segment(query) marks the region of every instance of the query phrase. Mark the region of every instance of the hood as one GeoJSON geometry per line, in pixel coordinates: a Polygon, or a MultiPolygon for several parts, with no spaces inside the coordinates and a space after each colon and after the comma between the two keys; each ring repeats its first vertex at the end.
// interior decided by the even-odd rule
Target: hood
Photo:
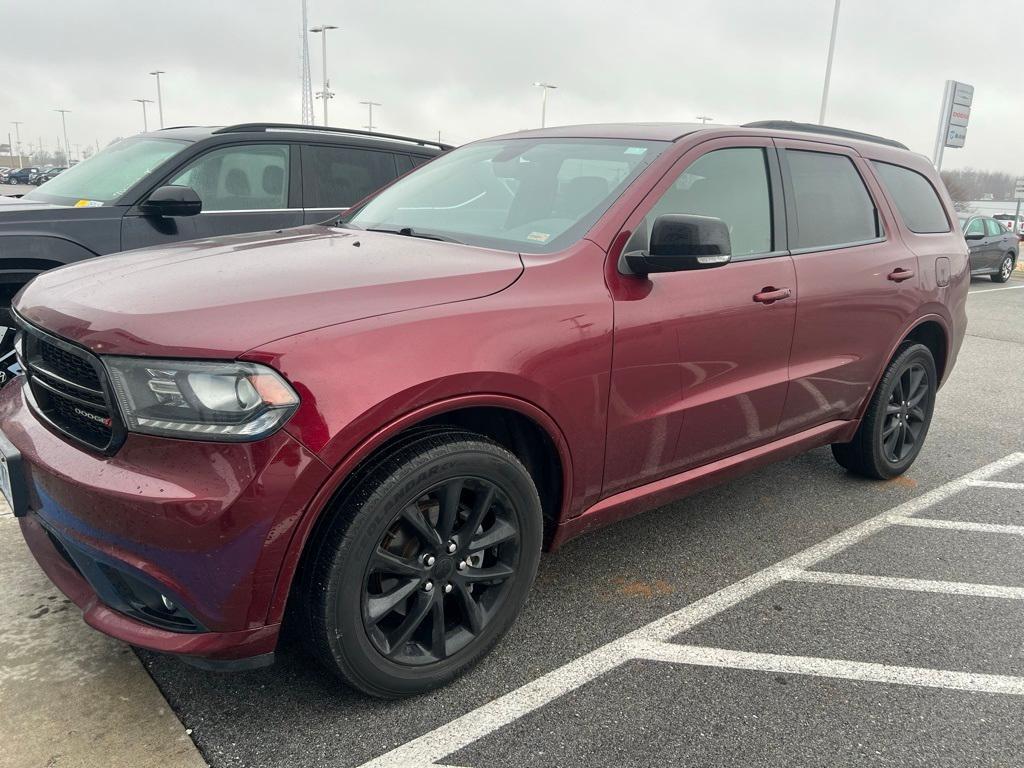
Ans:
{"type": "Polygon", "coordinates": [[[81,262],[41,274],[24,289],[15,302],[15,310],[30,322],[101,353],[182,357],[229,358],[276,339],[317,328],[382,314],[477,298],[503,290],[517,279],[524,268],[518,254],[398,235],[311,226],[294,229],[193,241],[168,247],[137,250],[81,262]]]}
{"type": "Polygon", "coordinates": [[[3,215],[5,214],[23,211],[38,211],[56,209],[65,210],[71,206],[53,204],[40,201],[28,200],[18,197],[6,196],[0,195],[0,223],[4,222],[3,215]]]}

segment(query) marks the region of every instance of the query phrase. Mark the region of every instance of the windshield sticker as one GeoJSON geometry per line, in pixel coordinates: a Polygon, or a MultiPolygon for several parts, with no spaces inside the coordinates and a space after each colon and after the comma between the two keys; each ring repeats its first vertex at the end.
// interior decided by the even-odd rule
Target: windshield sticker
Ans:
{"type": "Polygon", "coordinates": [[[643,147],[628,147],[624,150],[624,154],[631,155],[642,155],[647,152],[647,148],[643,147]]]}
{"type": "Polygon", "coordinates": [[[73,206],[77,208],[90,207],[102,207],[104,202],[100,201],[90,200],[84,199],[79,199],[73,206]]]}
{"type": "Polygon", "coordinates": [[[550,233],[536,232],[532,232],[527,235],[527,239],[533,241],[543,243],[547,241],[550,237],[550,233]]]}

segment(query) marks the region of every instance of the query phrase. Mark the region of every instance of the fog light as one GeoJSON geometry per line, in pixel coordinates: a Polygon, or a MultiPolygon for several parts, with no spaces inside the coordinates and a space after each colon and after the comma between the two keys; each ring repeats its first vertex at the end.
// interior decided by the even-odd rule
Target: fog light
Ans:
{"type": "Polygon", "coordinates": [[[176,611],[176,605],[169,599],[166,596],[161,594],[161,601],[163,605],[167,611],[172,613],[176,611]]]}

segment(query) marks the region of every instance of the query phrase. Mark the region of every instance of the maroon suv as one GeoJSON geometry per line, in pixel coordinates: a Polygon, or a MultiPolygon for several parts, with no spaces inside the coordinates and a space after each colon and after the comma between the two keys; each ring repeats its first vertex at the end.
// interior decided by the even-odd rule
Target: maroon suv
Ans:
{"type": "Polygon", "coordinates": [[[124,641],[215,668],[256,666],[271,661],[286,609],[317,656],[352,685],[377,696],[417,693],[453,679],[493,646],[523,607],[543,548],[773,461],[826,444],[849,471],[880,479],[904,473],[923,447],[938,386],[950,374],[964,335],[969,255],[948,195],[928,161],[890,140],[834,129],[771,122],[731,128],[662,124],[577,126],[519,133],[466,145],[416,170],[330,224],[181,244],[79,263],[41,275],[15,301],[23,375],[0,394],[4,486],[29,546],[49,577],[81,608],[89,625],[124,641]]]}

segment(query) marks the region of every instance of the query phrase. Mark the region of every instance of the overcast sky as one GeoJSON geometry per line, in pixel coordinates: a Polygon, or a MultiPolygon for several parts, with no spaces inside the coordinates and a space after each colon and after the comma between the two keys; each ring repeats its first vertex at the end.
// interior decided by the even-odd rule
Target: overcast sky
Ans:
{"type": "MultiPolygon", "coordinates": [[[[455,143],[540,124],[540,92],[530,84],[541,79],[559,86],[548,99],[548,125],[610,121],[691,121],[700,114],[728,124],[768,118],[816,121],[834,0],[372,0],[309,0],[311,24],[337,24],[329,39],[329,76],[336,95],[329,107],[332,125],[361,128],[367,121],[361,99],[382,102],[373,117],[380,131],[443,139],[455,143]]],[[[258,120],[296,122],[300,119],[300,0],[86,0],[4,0],[2,7],[4,42],[0,49],[0,131],[13,130],[9,121],[22,120],[22,140],[55,148],[61,125],[57,107],[67,108],[70,144],[101,144],[142,130],[141,108],[133,98],[156,98],[152,69],[163,69],[164,124],[220,124],[258,120]]],[[[945,79],[956,79],[975,85],[975,101],[965,148],[947,150],[944,168],[972,166],[1015,173],[1024,171],[1024,89],[1019,78],[1024,2],[931,0],[843,0],[827,123],[893,137],[930,156],[945,79]]],[[[320,37],[310,35],[314,91],[321,86],[320,37]]],[[[150,106],[150,127],[157,125],[156,104],[150,106]]]]}

